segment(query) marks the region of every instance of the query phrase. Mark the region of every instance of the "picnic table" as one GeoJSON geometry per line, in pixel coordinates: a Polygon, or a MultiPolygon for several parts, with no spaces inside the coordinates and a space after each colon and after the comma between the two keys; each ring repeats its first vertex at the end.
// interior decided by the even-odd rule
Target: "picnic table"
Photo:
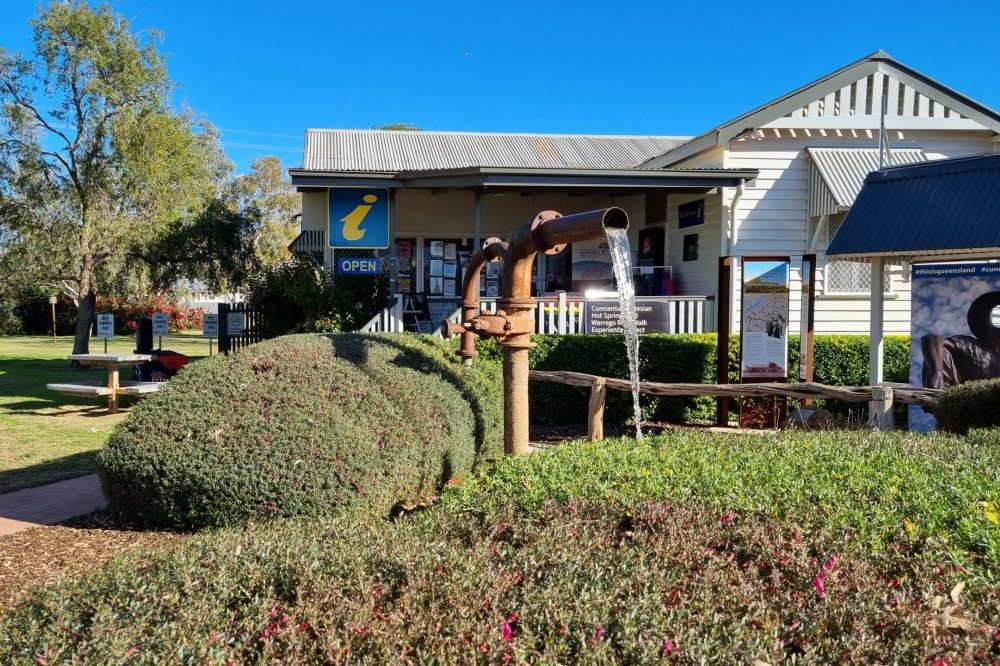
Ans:
{"type": "Polygon", "coordinates": [[[94,353],[69,355],[69,360],[88,366],[105,367],[108,371],[108,380],[106,385],[101,385],[95,382],[84,381],[68,383],[56,383],[46,384],[47,388],[64,395],[85,396],[108,396],[109,413],[118,412],[118,395],[140,396],[157,391],[162,384],[157,382],[122,381],[119,376],[121,368],[152,361],[152,355],[129,353],[125,354],[107,353],[94,353]]]}

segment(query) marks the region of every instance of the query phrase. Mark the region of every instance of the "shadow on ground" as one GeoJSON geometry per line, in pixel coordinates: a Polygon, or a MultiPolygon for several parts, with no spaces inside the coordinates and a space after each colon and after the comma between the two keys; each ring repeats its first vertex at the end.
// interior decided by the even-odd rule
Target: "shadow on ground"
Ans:
{"type": "Polygon", "coordinates": [[[0,471],[0,494],[5,493],[93,473],[96,468],[96,457],[99,451],[89,450],[15,469],[0,471]]]}

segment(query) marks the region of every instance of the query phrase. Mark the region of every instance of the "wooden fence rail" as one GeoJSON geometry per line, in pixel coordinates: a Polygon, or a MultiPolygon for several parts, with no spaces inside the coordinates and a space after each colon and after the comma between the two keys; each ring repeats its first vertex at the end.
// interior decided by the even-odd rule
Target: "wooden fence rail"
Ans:
{"type": "MultiPolygon", "coordinates": [[[[713,384],[680,383],[640,382],[639,389],[642,394],[662,396],[711,396],[780,397],[806,399],[823,398],[857,403],[876,402],[879,406],[873,426],[891,430],[892,403],[914,404],[926,407],[933,403],[940,390],[896,384],[880,386],[830,386],[811,382],[795,383],[713,384]]],[[[602,439],[604,402],[607,389],[632,392],[630,380],[573,372],[532,370],[529,375],[532,380],[544,381],[591,388],[588,421],[588,436],[593,440],[602,439]]]]}

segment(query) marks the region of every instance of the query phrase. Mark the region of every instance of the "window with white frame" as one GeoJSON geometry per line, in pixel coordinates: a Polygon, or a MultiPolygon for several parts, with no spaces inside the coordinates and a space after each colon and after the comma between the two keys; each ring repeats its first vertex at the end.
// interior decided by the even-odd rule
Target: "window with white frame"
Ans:
{"type": "MultiPolygon", "coordinates": [[[[871,288],[871,266],[869,261],[850,261],[827,259],[824,274],[824,295],[869,295],[871,288]]],[[[832,240],[843,221],[844,214],[830,216],[827,227],[828,237],[828,243],[832,240]]],[[[884,277],[884,293],[889,294],[893,293],[891,277],[887,272],[884,277]]]]}

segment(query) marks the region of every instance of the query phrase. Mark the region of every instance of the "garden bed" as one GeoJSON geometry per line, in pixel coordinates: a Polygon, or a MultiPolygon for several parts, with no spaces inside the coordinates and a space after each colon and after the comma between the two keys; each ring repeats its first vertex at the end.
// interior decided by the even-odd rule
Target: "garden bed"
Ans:
{"type": "Polygon", "coordinates": [[[629,439],[565,445],[522,459],[505,459],[450,489],[434,507],[387,521],[356,512],[323,520],[294,520],[202,534],[168,551],[129,553],[79,580],[48,588],[0,620],[0,657],[31,655],[48,661],[152,658],[169,645],[171,658],[199,662],[525,662],[731,662],[868,663],[875,662],[991,663],[1000,659],[1000,516],[1000,448],[990,433],[961,438],[855,433],[812,433],[728,436],[679,430],[638,444],[629,439]]]}

